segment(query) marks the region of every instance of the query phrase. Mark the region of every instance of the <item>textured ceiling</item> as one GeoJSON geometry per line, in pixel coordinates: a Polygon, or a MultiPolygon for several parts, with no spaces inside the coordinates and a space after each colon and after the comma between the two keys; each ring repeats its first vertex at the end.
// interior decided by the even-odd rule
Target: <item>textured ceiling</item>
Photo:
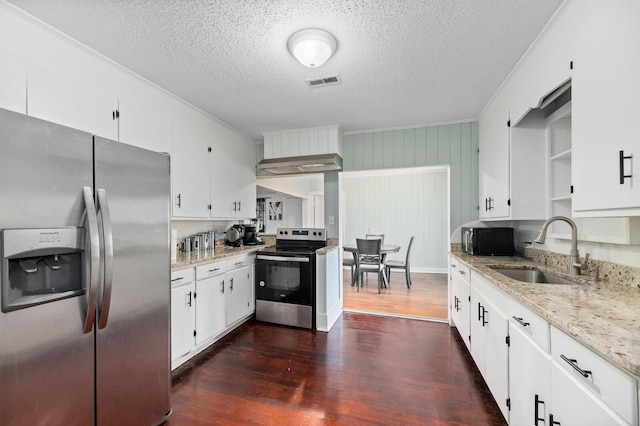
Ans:
{"type": "Polygon", "coordinates": [[[8,0],[13,4],[257,140],[264,132],[336,124],[341,124],[345,131],[400,127],[475,118],[493,93],[560,4],[560,0],[184,0],[8,0]],[[296,30],[316,26],[331,32],[338,41],[337,53],[323,66],[313,69],[303,67],[287,52],[287,39],[296,30]],[[338,73],[343,84],[310,89],[304,80],[338,73]]]}

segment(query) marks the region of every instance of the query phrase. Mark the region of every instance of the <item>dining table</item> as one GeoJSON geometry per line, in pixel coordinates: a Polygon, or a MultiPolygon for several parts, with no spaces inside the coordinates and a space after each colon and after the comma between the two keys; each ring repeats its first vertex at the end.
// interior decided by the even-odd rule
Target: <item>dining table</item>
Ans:
{"type": "MultiPolygon", "coordinates": [[[[387,243],[381,245],[381,252],[383,264],[387,254],[399,252],[401,248],[401,245],[391,244],[385,244],[387,243]]],[[[345,252],[351,252],[353,256],[355,262],[357,263],[357,251],[358,251],[356,243],[350,243],[342,246],[345,252]]],[[[384,281],[384,287],[386,288],[388,285],[388,277],[383,273],[384,281]]]]}

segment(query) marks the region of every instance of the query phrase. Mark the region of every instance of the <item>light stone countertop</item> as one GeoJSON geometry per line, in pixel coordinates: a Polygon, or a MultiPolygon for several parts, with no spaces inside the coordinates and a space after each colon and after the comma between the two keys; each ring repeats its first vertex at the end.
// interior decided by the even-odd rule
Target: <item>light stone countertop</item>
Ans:
{"type": "Polygon", "coordinates": [[[217,248],[213,251],[209,250],[196,252],[177,252],[177,261],[171,264],[171,270],[178,270],[206,263],[215,261],[234,256],[248,254],[276,245],[264,243],[266,244],[251,246],[245,246],[236,248],[225,246],[217,248]]]}
{"type": "Polygon", "coordinates": [[[518,257],[477,257],[458,252],[450,253],[525,306],[617,366],[640,378],[640,289],[636,286],[631,286],[604,280],[593,282],[589,281],[587,276],[571,277],[575,281],[580,281],[580,284],[572,285],[537,284],[524,283],[507,277],[495,271],[490,267],[534,267],[567,278],[571,278],[563,271],[518,257]]]}

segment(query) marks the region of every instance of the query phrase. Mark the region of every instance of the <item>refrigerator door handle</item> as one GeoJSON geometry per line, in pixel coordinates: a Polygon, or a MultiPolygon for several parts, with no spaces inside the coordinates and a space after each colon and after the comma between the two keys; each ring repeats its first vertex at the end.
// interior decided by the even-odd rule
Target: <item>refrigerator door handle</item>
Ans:
{"type": "Polygon", "coordinates": [[[100,255],[100,245],[99,241],[97,217],[93,197],[93,190],[89,187],[83,187],[83,196],[86,212],[86,226],[88,230],[89,240],[89,281],[88,286],[87,309],[84,324],[84,334],[92,332],[93,326],[95,319],[97,299],[97,288],[99,277],[100,255]]]}
{"type": "Polygon", "coordinates": [[[106,190],[102,189],[98,189],[97,194],[99,214],[101,215],[103,230],[104,252],[104,282],[101,306],[98,313],[98,328],[102,329],[106,327],[108,320],[112,290],[113,266],[113,237],[106,190]]]}

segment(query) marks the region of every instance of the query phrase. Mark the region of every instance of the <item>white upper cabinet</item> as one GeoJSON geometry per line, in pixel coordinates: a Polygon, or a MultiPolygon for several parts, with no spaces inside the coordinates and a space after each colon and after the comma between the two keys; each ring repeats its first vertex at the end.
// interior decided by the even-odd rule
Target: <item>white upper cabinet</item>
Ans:
{"type": "Polygon", "coordinates": [[[479,215],[480,219],[507,218],[509,214],[509,115],[507,107],[495,102],[487,107],[479,119],[479,215]]]}
{"type": "Polygon", "coordinates": [[[170,120],[154,112],[148,108],[139,106],[125,100],[120,100],[118,109],[119,113],[118,126],[119,124],[119,141],[154,151],[170,153],[172,146],[172,128],[170,120]]]}
{"type": "Polygon", "coordinates": [[[254,142],[230,130],[219,132],[214,139],[211,161],[211,218],[256,218],[256,174],[255,170],[256,158],[256,148],[254,142]]]}
{"type": "Polygon", "coordinates": [[[26,113],[26,64],[19,59],[13,56],[0,51],[0,108],[6,109],[24,114],[26,113]]]}
{"type": "Polygon", "coordinates": [[[172,138],[171,174],[172,188],[172,215],[176,217],[209,218],[210,196],[210,142],[206,137],[199,135],[173,124],[172,138]]]}
{"type": "Polygon", "coordinates": [[[640,104],[637,100],[640,94],[640,3],[636,0],[621,0],[614,2],[591,1],[580,2],[583,15],[581,32],[574,65],[572,121],[573,149],[573,179],[574,185],[573,208],[576,215],[593,216],[613,216],[640,215],[640,137],[635,129],[640,113],[640,104]]]}
{"type": "Polygon", "coordinates": [[[77,129],[117,141],[118,134],[117,121],[115,115],[117,108],[117,99],[92,88],[83,86],[46,70],[35,66],[28,66],[27,71],[28,90],[27,95],[28,115],[77,129]]]}

